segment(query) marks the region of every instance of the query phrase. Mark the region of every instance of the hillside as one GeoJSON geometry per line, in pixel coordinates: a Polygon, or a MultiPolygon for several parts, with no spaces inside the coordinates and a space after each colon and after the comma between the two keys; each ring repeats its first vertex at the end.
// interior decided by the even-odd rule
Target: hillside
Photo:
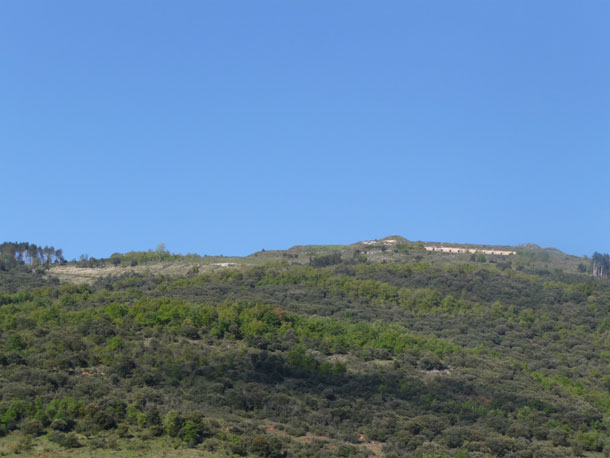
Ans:
{"type": "Polygon", "coordinates": [[[532,245],[509,247],[409,241],[399,235],[342,246],[296,246],[286,250],[261,251],[242,258],[171,254],[166,251],[136,252],[68,263],[47,258],[7,265],[0,270],[0,435],[0,453],[51,456],[249,456],[526,457],[609,456],[610,447],[610,282],[592,276],[591,260],[532,245]],[[473,253],[453,253],[427,250],[431,246],[473,249],[473,253]],[[509,255],[485,254],[483,250],[515,252],[509,255]]]}

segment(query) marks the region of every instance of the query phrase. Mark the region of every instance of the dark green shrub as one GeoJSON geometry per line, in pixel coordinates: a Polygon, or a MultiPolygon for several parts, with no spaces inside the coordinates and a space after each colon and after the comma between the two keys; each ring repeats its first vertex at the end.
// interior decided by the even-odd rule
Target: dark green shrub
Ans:
{"type": "Polygon", "coordinates": [[[41,421],[36,419],[30,419],[25,421],[21,423],[20,429],[23,433],[34,436],[40,436],[44,431],[44,427],[41,421]]]}
{"type": "Polygon", "coordinates": [[[163,417],[163,427],[166,433],[172,437],[176,437],[180,434],[184,420],[176,411],[170,411],[163,417]]]}
{"type": "Polygon", "coordinates": [[[48,435],[49,440],[56,443],[61,446],[67,448],[77,448],[82,446],[77,437],[74,433],[68,433],[68,434],[58,431],[51,431],[48,435]]]}
{"type": "Polygon", "coordinates": [[[268,457],[270,447],[267,438],[263,435],[257,435],[252,441],[250,447],[251,452],[258,456],[264,457],[268,457]]]}
{"type": "Polygon", "coordinates": [[[569,446],[569,434],[567,431],[560,429],[554,429],[549,432],[548,437],[551,441],[554,446],[569,446]]]}
{"type": "Polygon", "coordinates": [[[50,427],[52,429],[58,431],[64,432],[68,432],[72,430],[74,426],[74,422],[70,420],[60,419],[56,419],[51,422],[50,427]]]}

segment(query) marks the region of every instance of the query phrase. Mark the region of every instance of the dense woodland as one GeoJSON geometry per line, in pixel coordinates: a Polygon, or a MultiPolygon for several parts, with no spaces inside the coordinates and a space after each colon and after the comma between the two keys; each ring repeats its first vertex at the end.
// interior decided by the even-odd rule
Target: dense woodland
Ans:
{"type": "MultiPolygon", "coordinates": [[[[606,258],[580,259],[578,270],[547,263],[557,254],[532,250],[510,257],[427,253],[415,246],[396,262],[376,262],[359,250],[310,256],[305,264],[283,255],[257,266],[243,265],[210,272],[194,268],[184,275],[166,276],[148,272],[130,272],[84,284],[60,283],[52,274],[52,265],[64,263],[61,251],[28,244],[2,244],[0,254],[0,435],[21,437],[13,452],[28,454],[41,442],[62,450],[87,449],[97,453],[120,448],[145,449],[156,443],[216,456],[301,457],[493,457],[610,456],[610,284],[595,267],[606,258]]],[[[174,255],[161,251],[117,256],[102,261],[104,265],[127,265],[158,256],[171,263],[174,255]]]]}

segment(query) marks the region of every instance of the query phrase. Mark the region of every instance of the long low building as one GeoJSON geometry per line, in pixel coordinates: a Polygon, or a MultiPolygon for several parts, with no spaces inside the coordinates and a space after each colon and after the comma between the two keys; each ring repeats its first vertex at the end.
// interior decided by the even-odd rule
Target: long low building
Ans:
{"type": "Polygon", "coordinates": [[[517,253],[515,251],[499,250],[492,250],[469,248],[455,247],[437,246],[429,245],[424,247],[428,251],[433,251],[451,253],[480,253],[494,255],[504,255],[502,256],[513,255],[517,253]]]}

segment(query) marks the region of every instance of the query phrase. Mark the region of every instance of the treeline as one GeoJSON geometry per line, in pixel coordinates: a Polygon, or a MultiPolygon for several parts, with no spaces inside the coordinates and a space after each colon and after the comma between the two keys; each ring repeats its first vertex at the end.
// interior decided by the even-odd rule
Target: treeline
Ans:
{"type": "Polygon", "coordinates": [[[37,246],[36,244],[25,242],[5,242],[0,245],[0,270],[6,270],[20,267],[21,266],[32,266],[47,265],[66,262],[64,258],[62,249],[56,249],[52,246],[37,246]]]}
{"type": "Polygon", "coordinates": [[[176,263],[203,263],[206,257],[195,254],[190,254],[184,255],[171,253],[166,250],[150,250],[148,251],[134,251],[126,253],[114,253],[108,258],[96,258],[86,255],[82,255],[79,260],[73,262],[80,267],[88,267],[92,268],[99,267],[115,266],[126,267],[134,267],[140,265],[175,262],[176,263]]]}

